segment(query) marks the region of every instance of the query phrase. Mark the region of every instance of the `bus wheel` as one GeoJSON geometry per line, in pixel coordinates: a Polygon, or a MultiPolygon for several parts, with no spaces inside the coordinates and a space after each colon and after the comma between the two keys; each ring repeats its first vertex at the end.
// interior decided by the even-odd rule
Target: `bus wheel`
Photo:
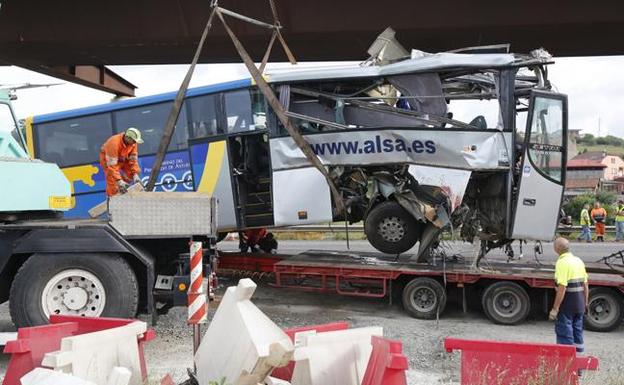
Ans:
{"type": "Polygon", "coordinates": [[[392,201],[388,201],[380,204],[373,208],[365,220],[365,231],[367,238],[373,247],[384,253],[393,254],[399,254],[410,250],[420,238],[422,227],[414,217],[396,202],[392,201]]]}
{"type": "Polygon", "coordinates": [[[20,268],[13,281],[10,292],[10,311],[13,321],[18,327],[33,326],[47,323],[50,315],[55,314],[94,317],[105,316],[109,317],[132,318],[137,313],[139,289],[135,274],[126,261],[116,254],[51,254],[35,253],[20,268]]]}
{"type": "Polygon", "coordinates": [[[487,287],[482,297],[482,306],[487,317],[495,323],[506,325],[515,325],[524,321],[530,312],[530,299],[528,294],[522,286],[514,282],[502,281],[504,282],[497,282],[487,287]]]}
{"type": "Polygon", "coordinates": [[[419,277],[413,279],[403,288],[402,301],[404,309],[411,315],[416,318],[423,319],[434,319],[444,311],[447,299],[444,287],[436,279],[425,277],[419,277]]]}
{"type": "Polygon", "coordinates": [[[598,287],[590,289],[589,298],[588,311],[585,320],[585,326],[588,330],[600,332],[609,332],[619,327],[622,321],[623,313],[623,304],[621,296],[609,288],[598,287]]]}

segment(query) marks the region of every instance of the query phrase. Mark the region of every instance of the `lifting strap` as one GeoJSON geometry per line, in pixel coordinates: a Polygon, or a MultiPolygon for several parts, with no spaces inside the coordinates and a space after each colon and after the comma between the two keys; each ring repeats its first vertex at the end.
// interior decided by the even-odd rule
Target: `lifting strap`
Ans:
{"type": "Polygon", "coordinates": [[[203,32],[191,64],[179,89],[176,96],[171,110],[167,119],[152,168],[150,176],[145,189],[147,191],[153,190],[165,156],[173,135],[174,131],[186,93],[196,65],[198,61],[207,36],[212,24],[213,18],[216,12],[216,8],[213,8],[203,32]]]}
{"type": "Polygon", "coordinates": [[[179,90],[165,127],[158,151],[146,189],[150,192],[153,188],[172,136],[182,103],[209,30],[211,28],[214,15],[217,15],[253,79],[280,121],[292,138],[294,142],[314,167],[318,169],[325,178],[330,188],[334,201],[337,213],[344,213],[345,207],[341,194],[331,179],[327,170],[320,160],[312,150],[309,144],[292,124],[284,108],[269,85],[261,75],[276,37],[279,40],[290,62],[295,65],[296,61],[280,31],[281,25],[277,17],[277,12],[273,0],[269,0],[275,23],[271,25],[219,7],[218,2],[214,0],[211,5],[212,11],[199,43],[191,65],[179,90]],[[243,21],[272,30],[273,34],[259,70],[245,49],[223,17],[224,14],[243,21]]]}

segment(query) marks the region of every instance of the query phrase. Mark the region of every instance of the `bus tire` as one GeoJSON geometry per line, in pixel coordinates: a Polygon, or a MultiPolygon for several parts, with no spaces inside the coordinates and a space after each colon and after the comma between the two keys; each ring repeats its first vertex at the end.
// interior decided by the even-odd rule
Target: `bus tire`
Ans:
{"type": "Polygon", "coordinates": [[[422,227],[415,218],[395,201],[386,201],[378,205],[371,210],[366,219],[364,225],[367,238],[374,248],[384,253],[391,254],[401,254],[411,249],[421,237],[422,227]]]}
{"type": "Polygon", "coordinates": [[[517,283],[506,281],[492,283],[484,292],[482,298],[482,307],[487,317],[493,322],[497,324],[508,325],[515,325],[524,321],[529,314],[531,308],[529,295],[523,287],[517,283]]]}
{"type": "Polygon", "coordinates": [[[595,287],[590,289],[587,314],[585,317],[585,329],[598,332],[609,332],[614,330],[621,325],[623,316],[623,301],[621,296],[612,289],[604,287],[595,287]]]}
{"type": "Polygon", "coordinates": [[[48,323],[49,315],[54,314],[103,317],[133,318],[138,310],[139,288],[136,276],[128,263],[117,254],[105,254],[97,253],[79,254],[69,253],[55,254],[35,253],[19,269],[13,281],[10,292],[10,311],[12,319],[17,327],[35,326],[48,323]]]}
{"type": "Polygon", "coordinates": [[[404,309],[412,316],[419,319],[434,319],[444,311],[447,299],[445,288],[435,279],[427,277],[419,277],[413,279],[404,287],[402,295],[402,301],[404,309]]]}

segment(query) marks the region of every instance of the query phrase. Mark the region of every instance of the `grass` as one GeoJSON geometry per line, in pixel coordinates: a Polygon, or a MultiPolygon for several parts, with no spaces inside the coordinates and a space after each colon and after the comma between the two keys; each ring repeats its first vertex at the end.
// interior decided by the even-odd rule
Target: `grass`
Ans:
{"type": "Polygon", "coordinates": [[[587,148],[587,152],[599,152],[604,151],[608,154],[611,155],[624,156],[624,148],[620,146],[608,145],[592,145],[590,146],[582,144],[578,144],[577,146],[579,153],[583,153],[587,148]]]}

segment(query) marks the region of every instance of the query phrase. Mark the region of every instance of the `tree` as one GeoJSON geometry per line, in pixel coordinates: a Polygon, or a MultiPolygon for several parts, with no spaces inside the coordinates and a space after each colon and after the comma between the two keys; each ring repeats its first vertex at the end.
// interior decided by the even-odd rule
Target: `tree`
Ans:
{"type": "Polygon", "coordinates": [[[596,144],[596,140],[594,136],[591,134],[586,134],[581,137],[582,138],[577,139],[577,143],[580,144],[584,144],[590,146],[591,146],[596,144]]]}

